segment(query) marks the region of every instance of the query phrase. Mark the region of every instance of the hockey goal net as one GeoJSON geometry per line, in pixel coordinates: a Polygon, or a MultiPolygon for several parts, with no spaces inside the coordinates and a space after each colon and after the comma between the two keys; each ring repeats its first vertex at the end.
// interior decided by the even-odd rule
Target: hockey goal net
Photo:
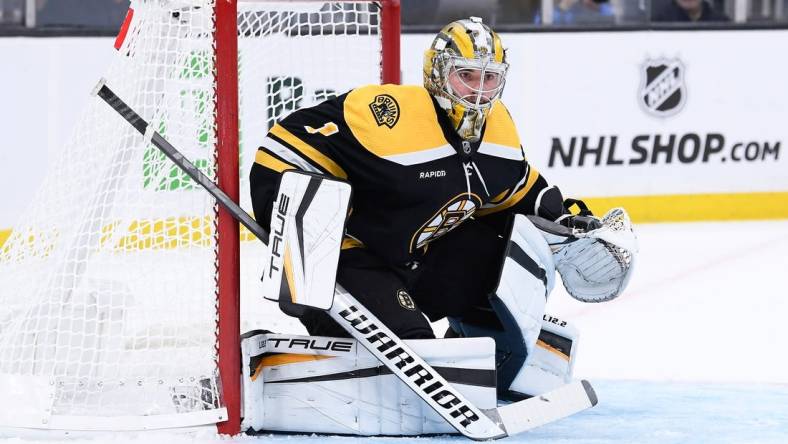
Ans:
{"type": "MultiPolygon", "coordinates": [[[[0,426],[76,430],[109,430],[165,428],[220,423],[222,433],[238,432],[240,393],[238,336],[242,329],[265,328],[266,309],[256,291],[265,249],[215,205],[209,196],[99,99],[94,97],[68,143],[50,162],[45,181],[0,252],[0,392],[7,408],[0,409],[0,426]]],[[[350,1],[132,0],[130,12],[116,41],[114,61],[105,76],[108,85],[158,131],[245,208],[250,209],[247,175],[259,144],[275,120],[360,84],[399,81],[399,1],[350,1]]]]}

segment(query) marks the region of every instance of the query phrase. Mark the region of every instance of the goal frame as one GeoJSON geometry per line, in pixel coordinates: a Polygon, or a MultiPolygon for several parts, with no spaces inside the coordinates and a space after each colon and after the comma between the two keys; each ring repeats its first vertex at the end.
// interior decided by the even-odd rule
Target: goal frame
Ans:
{"type": "MultiPolygon", "coordinates": [[[[240,225],[225,208],[218,208],[217,239],[218,366],[224,402],[227,412],[227,420],[216,425],[220,434],[234,435],[240,433],[241,413],[240,296],[240,225]]],[[[239,0],[217,0],[214,9],[215,25],[213,37],[214,52],[215,98],[216,122],[215,120],[217,178],[218,186],[235,202],[239,201],[240,186],[239,167],[239,97],[237,7],[239,0]]],[[[380,74],[382,83],[400,84],[400,0],[346,0],[346,2],[377,3],[381,6],[381,63],[380,74]]],[[[320,3],[322,0],[296,0],[295,1],[320,3]]]]}

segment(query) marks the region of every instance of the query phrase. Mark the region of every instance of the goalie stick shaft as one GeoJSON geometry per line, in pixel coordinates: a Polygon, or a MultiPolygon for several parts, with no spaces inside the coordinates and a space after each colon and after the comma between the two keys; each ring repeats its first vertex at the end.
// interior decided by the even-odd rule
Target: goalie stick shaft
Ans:
{"type": "Polygon", "coordinates": [[[96,94],[119,114],[133,127],[143,135],[191,178],[201,185],[207,191],[244,226],[267,245],[269,234],[247,213],[242,209],[209,178],[187,159],[173,146],[157,132],[140,116],[111,90],[102,80],[97,87],[96,94]]]}
{"type": "MultiPolygon", "coordinates": [[[[596,404],[596,398],[587,382],[569,384],[563,387],[562,398],[571,399],[574,403],[564,402],[568,407],[563,409],[553,404],[552,408],[541,412],[539,402],[551,402],[550,393],[498,409],[483,411],[471,403],[358,301],[337,284],[332,308],[328,312],[333,319],[375,356],[403,382],[459,432],[470,439],[479,440],[497,439],[535,427],[567,416],[596,404]]],[[[234,217],[267,246],[269,235],[257,222],[185,157],[110,89],[102,78],[94,92],[189,176],[204,188],[234,217]]]]}

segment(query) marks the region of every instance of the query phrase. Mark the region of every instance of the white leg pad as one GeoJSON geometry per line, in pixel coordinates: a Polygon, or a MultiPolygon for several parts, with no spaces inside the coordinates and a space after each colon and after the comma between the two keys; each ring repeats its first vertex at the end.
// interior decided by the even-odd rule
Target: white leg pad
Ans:
{"type": "Polygon", "coordinates": [[[506,257],[498,286],[496,290],[496,296],[506,307],[520,328],[528,353],[536,343],[541,326],[547,298],[554,284],[555,270],[550,249],[540,232],[528,219],[521,215],[517,215],[514,220],[506,257]]]}
{"type": "Polygon", "coordinates": [[[505,338],[498,338],[501,347],[510,349],[512,358],[501,364],[500,374],[501,384],[509,385],[508,390],[519,391],[511,383],[524,365],[523,357],[515,360],[515,356],[530,356],[537,345],[547,298],[555,283],[555,267],[550,248],[541,233],[527,217],[517,214],[514,219],[499,282],[491,303],[503,326],[505,338]]]}
{"type": "MultiPolygon", "coordinates": [[[[302,336],[267,333],[247,337],[242,342],[244,400],[242,429],[318,433],[334,433],[364,435],[414,435],[456,432],[453,428],[384,367],[376,358],[352,339],[302,336]]],[[[405,341],[417,353],[445,377],[476,406],[483,409],[496,408],[495,365],[495,346],[491,338],[459,338],[454,339],[414,340],[405,341]]]]}

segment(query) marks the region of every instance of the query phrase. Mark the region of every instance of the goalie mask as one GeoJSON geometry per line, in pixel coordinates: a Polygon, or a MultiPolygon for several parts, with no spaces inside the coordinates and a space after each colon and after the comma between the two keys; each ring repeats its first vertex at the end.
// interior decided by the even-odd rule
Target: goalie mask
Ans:
{"type": "Polygon", "coordinates": [[[487,26],[477,16],[450,23],[439,32],[429,49],[425,52],[423,72],[425,87],[447,113],[456,130],[463,140],[478,141],[486,118],[493,105],[501,96],[504,86],[508,65],[500,37],[487,26]]]}

